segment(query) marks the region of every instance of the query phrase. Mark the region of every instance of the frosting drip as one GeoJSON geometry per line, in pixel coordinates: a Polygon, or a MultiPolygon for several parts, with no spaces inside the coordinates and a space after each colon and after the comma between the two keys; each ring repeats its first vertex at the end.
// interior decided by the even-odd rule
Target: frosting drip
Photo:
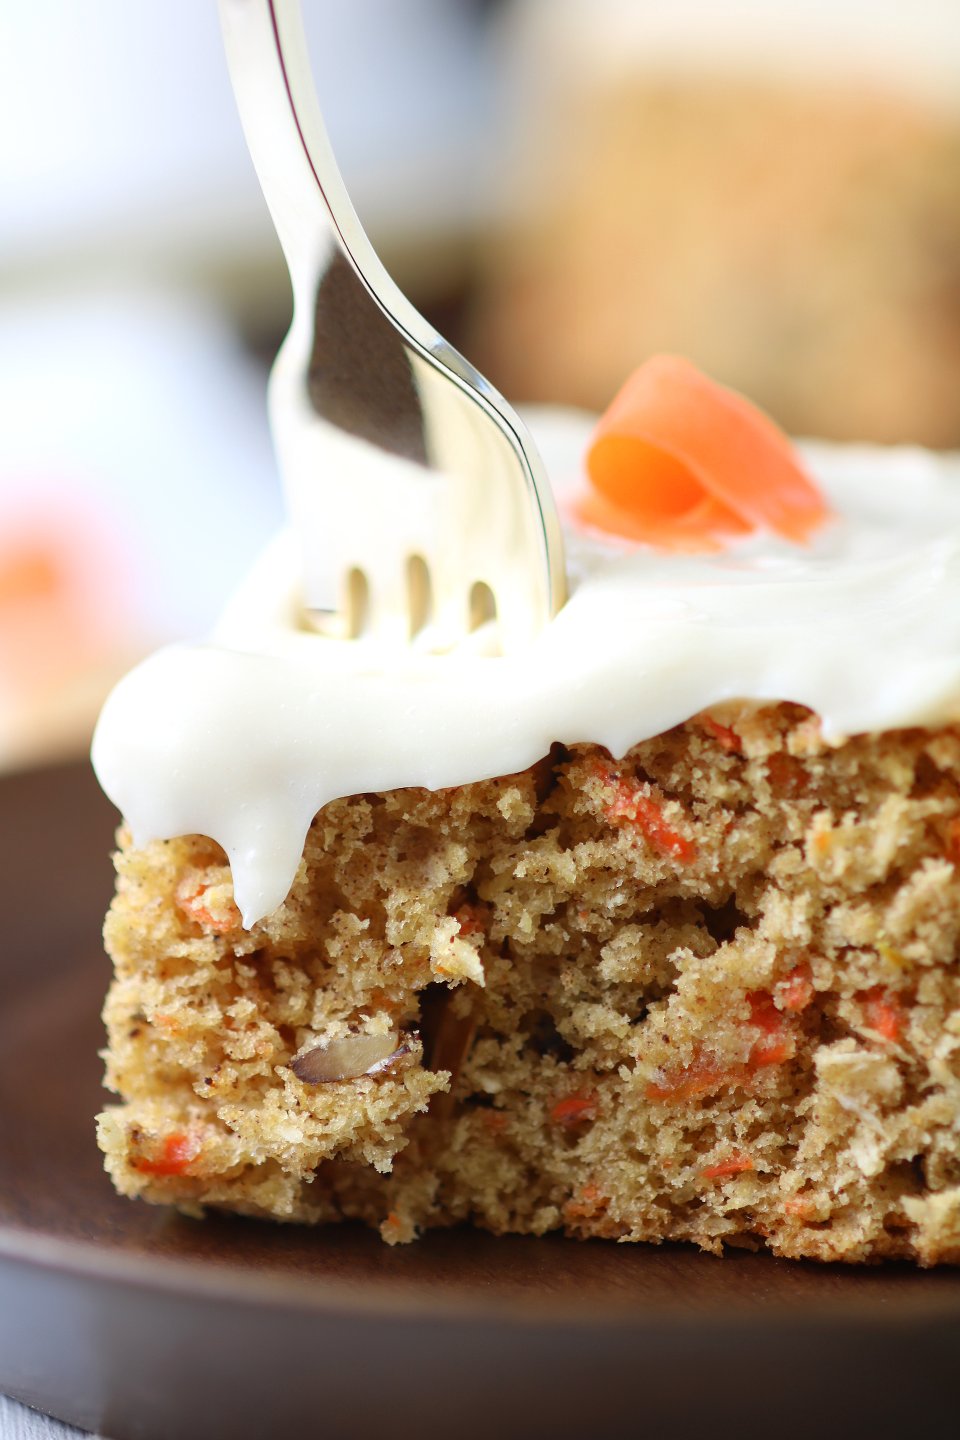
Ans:
{"type": "MultiPolygon", "coordinates": [[[[769,536],[752,537],[720,556],[669,556],[568,528],[569,601],[527,650],[501,658],[483,653],[483,634],[453,654],[378,650],[372,642],[323,638],[300,628],[294,539],[288,532],[277,538],[228,607],[209,642],[166,647],[134,669],[108,697],[94,738],[93,759],[102,786],[127,819],[137,844],[189,833],[207,834],[227,850],[237,899],[247,927],[282,903],[292,881],[311,819],[326,802],[343,795],[411,786],[446,787],[524,769],[555,742],[595,741],[619,757],[632,745],[725,700],[792,700],[818,711],[829,741],[855,733],[960,720],[960,461],[915,450],[802,446],[807,463],[839,517],[801,549],[769,536]]],[[[579,467],[593,421],[577,414],[543,412],[529,417],[563,514],[581,483],[579,467]]]]}

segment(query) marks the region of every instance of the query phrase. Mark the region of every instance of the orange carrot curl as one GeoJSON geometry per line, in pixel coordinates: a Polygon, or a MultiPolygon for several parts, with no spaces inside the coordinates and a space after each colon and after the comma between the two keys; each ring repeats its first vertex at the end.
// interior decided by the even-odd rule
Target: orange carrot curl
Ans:
{"type": "Polygon", "coordinates": [[[587,473],[592,487],[576,507],[580,519],[596,528],[672,551],[700,552],[720,549],[724,544],[762,528],[795,543],[804,543],[831,513],[817,486],[804,470],[789,440],[765,414],[737,393],[713,382],[682,357],[658,354],[639,367],[626,382],[598,424],[587,455],[587,473]]]}

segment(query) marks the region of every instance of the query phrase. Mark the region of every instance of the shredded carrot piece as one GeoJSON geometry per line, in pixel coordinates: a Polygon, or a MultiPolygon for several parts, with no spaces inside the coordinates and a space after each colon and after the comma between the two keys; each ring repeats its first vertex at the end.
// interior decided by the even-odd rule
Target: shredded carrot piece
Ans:
{"type": "Polygon", "coordinates": [[[711,1093],[737,1077],[735,1073],[720,1064],[716,1058],[709,1054],[700,1054],[690,1064],[680,1067],[657,1071],[657,1077],[648,1083],[645,1090],[646,1098],[653,1100],[687,1100],[711,1093]]]}
{"type": "Polygon", "coordinates": [[[415,1231],[409,1220],[395,1211],[390,1211],[381,1223],[380,1228],[380,1234],[385,1243],[392,1245],[403,1243],[405,1240],[412,1239],[415,1231]]]}
{"type": "Polygon", "coordinates": [[[588,1219],[593,1217],[604,1210],[609,1203],[609,1197],[605,1196],[597,1185],[589,1183],[581,1188],[577,1198],[573,1197],[563,1205],[564,1218],[568,1220],[588,1219]]]}
{"type": "Polygon", "coordinates": [[[775,1034],[783,1028],[784,1021],[781,1013],[777,1008],[772,995],[766,991],[748,992],[747,999],[750,1010],[749,1023],[768,1034],[775,1034]]]}
{"type": "Polygon", "coordinates": [[[781,1064],[795,1055],[796,1051],[795,1042],[791,1037],[785,1035],[756,1043],[752,1048],[748,1063],[751,1069],[755,1070],[763,1067],[781,1064]]]}
{"type": "Polygon", "coordinates": [[[201,1149],[200,1140],[184,1132],[174,1132],[166,1137],[157,1155],[151,1158],[137,1157],[133,1162],[134,1168],[144,1173],[159,1176],[175,1176],[183,1174],[192,1161],[196,1159],[201,1149]]]}
{"type": "Polygon", "coordinates": [[[595,1092],[576,1092],[553,1104],[548,1116],[552,1122],[561,1124],[566,1128],[571,1128],[588,1119],[594,1118],[597,1112],[597,1096],[595,1092]]]}
{"type": "Polygon", "coordinates": [[[795,1055],[795,1043],[792,1036],[787,1032],[785,1017],[777,1007],[771,994],[765,990],[747,994],[750,1011],[749,1023],[763,1032],[764,1038],[756,1042],[751,1050],[747,1065],[752,1070],[781,1063],[795,1055]]]}
{"type": "Polygon", "coordinates": [[[700,1173],[706,1178],[725,1178],[737,1174],[755,1170],[754,1161],[747,1155],[736,1152],[726,1160],[705,1168],[700,1173]]]}
{"type": "Polygon", "coordinates": [[[896,995],[881,987],[876,987],[861,994],[865,1024],[887,1041],[896,1041],[900,1037],[906,1017],[896,995]]]}
{"type": "MultiPolygon", "coordinates": [[[[746,997],[750,1012],[747,1023],[761,1031],[761,1037],[751,1047],[746,1064],[730,1067],[722,1065],[716,1056],[708,1052],[699,1052],[688,1065],[667,1069],[660,1069],[644,1090],[649,1100],[688,1100],[712,1093],[724,1086],[747,1082],[758,1069],[782,1063],[796,1055],[796,1042],[787,1016],[778,1009],[772,994],[766,991],[749,992],[746,997]]],[[[794,977],[789,977],[785,983],[791,983],[794,977]]]]}
{"type": "Polygon", "coordinates": [[[632,802],[633,817],[650,844],[661,853],[686,863],[694,859],[696,854],[696,845],[678,833],[665,821],[661,807],[652,798],[639,796],[632,802]]]}
{"type": "Polygon", "coordinates": [[[206,883],[200,883],[195,889],[187,891],[179,890],[177,894],[177,905],[188,918],[201,925],[203,929],[219,934],[226,934],[236,929],[241,922],[240,911],[232,900],[227,902],[220,914],[216,915],[202,903],[203,897],[212,886],[206,883]]]}
{"type": "Polygon", "coordinates": [[[799,1219],[807,1219],[813,1214],[813,1205],[811,1200],[800,1196],[787,1198],[783,1203],[783,1210],[786,1214],[791,1215],[799,1219]]]}
{"type": "Polygon", "coordinates": [[[709,715],[704,715],[699,718],[703,727],[716,741],[720,747],[729,753],[742,753],[742,739],[734,729],[722,724],[709,715]]]}
{"type": "Polygon", "coordinates": [[[805,963],[798,966],[787,976],[775,986],[775,997],[783,1011],[794,1013],[801,1012],[811,1001],[815,993],[810,968],[805,963]]]}
{"type": "Polygon", "coordinates": [[[484,934],[486,927],[486,912],[476,906],[468,904],[462,904],[453,915],[458,922],[460,935],[464,937],[476,934],[484,934]]]}
{"type": "Polygon", "coordinates": [[[613,796],[603,809],[610,823],[622,825],[635,825],[652,847],[664,856],[689,864],[697,855],[696,844],[679,833],[665,819],[662,805],[652,796],[611,767],[597,764],[594,770],[605,786],[613,791],[613,796]]]}
{"type": "Polygon", "coordinates": [[[804,542],[831,514],[816,485],[801,467],[795,451],[779,427],[743,397],[707,378],[684,358],[659,354],[640,366],[626,382],[598,424],[588,452],[587,470],[593,489],[580,503],[579,516],[587,523],[670,550],[708,550],[758,528],[769,529],[794,542],[804,542]]]}

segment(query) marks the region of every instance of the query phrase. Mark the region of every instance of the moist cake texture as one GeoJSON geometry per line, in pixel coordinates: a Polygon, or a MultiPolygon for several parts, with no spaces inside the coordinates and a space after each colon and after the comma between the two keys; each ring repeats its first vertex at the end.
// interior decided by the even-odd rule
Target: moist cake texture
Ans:
{"type": "Polygon", "coordinates": [[[713,1252],[733,1244],[826,1261],[908,1256],[925,1265],[960,1260],[960,727],[903,730],[827,743],[815,714],[799,706],[733,703],[704,712],[615,758],[599,745],[560,746],[521,774],[434,791],[410,787],[331,801],[315,817],[288,899],[244,930],[224,852],[198,835],[135,846],[121,830],[117,892],[105,930],[117,974],[107,1001],[107,1080],[121,1101],[100,1117],[100,1142],[119,1190],[197,1213],[207,1206],[304,1223],[360,1218],[395,1243],[428,1227],[470,1221],[491,1230],[636,1240],[688,1239],[713,1252]]]}

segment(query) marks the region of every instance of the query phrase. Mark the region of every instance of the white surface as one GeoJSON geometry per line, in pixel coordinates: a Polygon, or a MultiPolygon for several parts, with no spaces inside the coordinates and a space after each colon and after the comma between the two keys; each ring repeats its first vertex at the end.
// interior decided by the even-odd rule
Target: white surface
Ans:
{"type": "Polygon", "coordinates": [[[51,293],[33,300],[0,300],[0,752],[0,768],[86,749],[99,703],[118,675],[160,642],[206,629],[282,514],[279,483],[267,429],[264,372],[243,351],[223,319],[196,300],[148,291],[145,287],[51,293]],[[16,581],[31,565],[53,576],[46,591],[16,581]]]}
{"type": "MultiPolygon", "coordinates": [[[[5,5],[0,53],[0,167],[5,191],[0,216],[0,253],[4,264],[38,268],[95,250],[102,264],[123,256],[160,265],[167,253],[225,255],[273,245],[272,231],[246,151],[226,69],[215,0],[166,0],[160,5],[128,0],[30,0],[29,4],[5,5]]],[[[361,214],[372,227],[416,228],[461,219],[481,202],[477,181],[490,79],[470,10],[441,0],[304,0],[304,15],[322,102],[338,158],[361,214]]]]}
{"type": "Polygon", "coordinates": [[[264,373],[243,352],[225,322],[199,302],[138,290],[49,296],[45,301],[0,304],[0,393],[3,397],[3,422],[0,428],[0,526],[5,534],[35,516],[38,526],[68,506],[81,508],[100,535],[107,565],[115,562],[117,593],[125,613],[116,617],[129,644],[144,648],[162,638],[193,633],[212,624],[226,591],[238,580],[282,515],[279,485],[267,428],[264,373]]]}
{"type": "Polygon", "coordinates": [[[5,1396],[0,1395],[0,1440],[79,1440],[89,1433],[79,1431],[19,1404],[5,1396]]]}

